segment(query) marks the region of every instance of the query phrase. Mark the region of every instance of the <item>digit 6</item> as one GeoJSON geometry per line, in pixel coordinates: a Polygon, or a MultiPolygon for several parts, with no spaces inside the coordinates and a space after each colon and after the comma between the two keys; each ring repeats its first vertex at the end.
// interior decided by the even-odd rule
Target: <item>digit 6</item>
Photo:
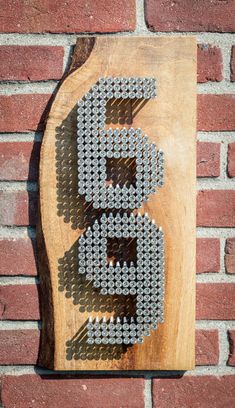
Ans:
{"type": "Polygon", "coordinates": [[[111,129],[105,130],[106,108],[107,100],[113,98],[149,99],[155,97],[155,80],[151,78],[104,78],[99,80],[78,104],[77,128],[78,164],[78,190],[79,194],[84,195],[87,202],[91,202],[95,209],[102,208],[129,209],[140,208],[142,201],[147,201],[150,194],[154,193],[157,186],[161,187],[163,184],[163,152],[160,150],[157,151],[154,143],[148,142],[148,138],[142,134],[141,129],[111,129]],[[126,158],[128,157],[135,158],[136,162],[136,182],[134,187],[132,184],[129,188],[110,185],[106,185],[107,176],[106,167],[107,158],[126,158]]]}

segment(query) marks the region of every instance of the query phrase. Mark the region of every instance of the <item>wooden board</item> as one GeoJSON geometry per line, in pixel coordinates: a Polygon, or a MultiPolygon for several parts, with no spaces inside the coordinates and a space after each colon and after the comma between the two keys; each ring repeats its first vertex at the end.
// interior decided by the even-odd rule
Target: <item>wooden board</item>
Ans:
{"type": "MultiPolygon", "coordinates": [[[[40,204],[42,233],[45,243],[45,249],[40,243],[42,291],[41,295],[43,324],[40,364],[58,370],[186,370],[194,368],[195,272],[195,167],[196,62],[196,42],[194,38],[184,37],[103,37],[78,40],[73,67],[78,63],[79,67],[64,80],[51,107],[43,140],[40,167],[40,204]],[[131,105],[127,110],[126,126],[140,127],[165,155],[165,185],[140,209],[141,213],[147,212],[162,227],[165,234],[165,320],[151,336],[146,338],[142,345],[127,346],[89,346],[83,341],[84,325],[89,315],[120,314],[129,308],[128,299],[111,296],[103,296],[89,284],[85,285],[77,273],[77,241],[80,235],[96,218],[97,212],[77,194],[76,104],[101,76],[113,76],[156,77],[158,86],[157,98],[150,100],[140,109],[134,111],[131,105]]],[[[107,127],[124,127],[123,121],[113,120],[111,115],[107,127]]]]}

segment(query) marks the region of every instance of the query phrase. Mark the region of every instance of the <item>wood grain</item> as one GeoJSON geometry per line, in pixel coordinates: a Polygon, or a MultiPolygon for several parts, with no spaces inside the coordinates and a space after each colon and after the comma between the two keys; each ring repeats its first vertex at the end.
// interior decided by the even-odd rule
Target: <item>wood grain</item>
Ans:
{"type": "Polygon", "coordinates": [[[43,140],[40,165],[40,205],[42,229],[48,261],[49,273],[44,273],[43,290],[50,306],[48,317],[43,307],[43,328],[40,364],[58,370],[186,370],[194,368],[195,272],[195,182],[196,178],[195,167],[196,57],[196,42],[194,38],[144,37],[97,37],[88,48],[88,59],[82,58],[83,64],[66,78],[59,89],[50,111],[43,140]],[[127,346],[87,346],[83,339],[84,325],[89,315],[122,315],[133,307],[133,299],[111,296],[103,296],[89,284],[85,284],[77,272],[77,239],[99,214],[77,194],[76,119],[76,104],[101,76],[147,76],[156,77],[158,86],[157,97],[140,107],[126,106],[124,114],[116,111],[117,116],[110,114],[107,122],[107,127],[120,127],[127,126],[140,127],[165,153],[165,185],[158,193],[151,196],[149,202],[140,209],[141,214],[146,211],[163,229],[165,236],[165,322],[141,345],[127,346]],[[48,348],[44,345],[49,338],[51,346],[51,358],[48,359],[48,348]]]}

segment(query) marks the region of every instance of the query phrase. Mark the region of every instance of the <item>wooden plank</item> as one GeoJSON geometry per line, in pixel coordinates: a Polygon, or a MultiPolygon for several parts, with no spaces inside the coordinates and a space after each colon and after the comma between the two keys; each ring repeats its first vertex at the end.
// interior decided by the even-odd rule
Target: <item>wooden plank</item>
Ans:
{"type": "MultiPolygon", "coordinates": [[[[43,331],[40,364],[58,370],[186,370],[194,368],[195,260],[195,179],[195,123],[196,101],[196,42],[194,38],[184,37],[99,37],[87,45],[82,60],[83,64],[66,78],[59,89],[50,111],[42,145],[40,168],[40,205],[42,229],[46,252],[42,260],[48,258],[49,274],[43,266],[43,288],[42,292],[43,304],[48,301],[50,314],[46,316],[46,307],[43,308],[43,331]],[[133,107],[130,108],[132,122],[124,126],[140,127],[165,153],[165,184],[140,210],[141,214],[146,211],[163,229],[165,236],[165,320],[151,336],[146,338],[142,345],[127,346],[88,346],[82,339],[84,324],[89,316],[117,314],[130,307],[129,300],[115,296],[103,296],[89,284],[84,286],[77,272],[77,240],[81,234],[97,216],[97,212],[77,194],[76,104],[101,76],[125,76],[156,77],[158,86],[157,98],[150,100],[138,111],[133,114],[133,107]]],[[[108,123],[108,127],[123,127],[122,123],[118,124],[108,123]]],[[[72,67],[76,67],[75,59],[72,67]]]]}

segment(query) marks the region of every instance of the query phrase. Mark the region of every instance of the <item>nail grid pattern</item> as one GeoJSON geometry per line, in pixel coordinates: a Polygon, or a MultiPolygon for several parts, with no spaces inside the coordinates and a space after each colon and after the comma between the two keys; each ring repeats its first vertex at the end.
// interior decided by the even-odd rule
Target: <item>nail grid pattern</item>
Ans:
{"type": "Polygon", "coordinates": [[[156,92],[156,82],[154,78],[114,78],[108,77],[99,79],[99,80],[78,104],[77,117],[78,174],[78,190],[79,194],[84,195],[87,202],[91,202],[94,208],[102,208],[129,209],[139,208],[142,202],[147,201],[149,195],[155,193],[157,187],[163,186],[163,173],[164,159],[162,150],[156,150],[155,143],[150,143],[147,136],[142,133],[141,129],[112,129],[104,130],[106,115],[106,104],[108,99],[116,98],[145,99],[155,98],[156,92]],[[136,183],[128,188],[124,185],[123,187],[106,185],[107,175],[106,168],[107,158],[135,158],[136,162],[136,183]]]}
{"type": "MultiPolygon", "coordinates": [[[[102,319],[90,317],[87,326],[87,344],[142,344],[145,336],[150,336],[152,330],[156,330],[158,323],[163,323],[164,313],[163,307],[164,293],[164,243],[162,230],[156,226],[154,221],[150,220],[146,212],[145,216],[125,213],[114,215],[112,212],[108,214],[103,213],[99,222],[96,220],[79,239],[78,262],[78,271],[99,290],[101,295],[115,295],[136,296],[136,311],[135,316],[116,317],[108,319],[105,315],[102,319]],[[137,243],[136,253],[137,257],[136,262],[107,263],[107,243],[109,238],[135,238],[137,243]]],[[[100,79],[78,104],[77,117],[78,175],[78,192],[97,209],[132,209],[139,208],[143,202],[147,201],[149,195],[156,192],[156,188],[163,185],[164,158],[162,150],[157,150],[155,144],[149,142],[147,136],[142,133],[141,129],[104,129],[106,116],[106,104],[108,99],[117,98],[128,99],[148,99],[156,97],[156,82],[154,78],[115,78],[109,77],[100,79]],[[127,187],[106,185],[107,176],[106,167],[108,158],[134,158],[136,162],[136,183],[127,187]]]]}
{"type": "Polygon", "coordinates": [[[128,344],[141,343],[144,336],[149,336],[151,329],[156,330],[158,323],[163,321],[164,274],[163,245],[163,233],[147,216],[122,214],[113,215],[111,212],[109,215],[103,214],[101,218],[100,223],[96,220],[91,228],[90,228],[79,238],[79,273],[86,274],[86,279],[93,282],[94,287],[99,288],[101,294],[106,295],[136,295],[136,317],[127,319],[121,322],[120,318],[107,323],[105,318],[103,322],[97,321],[88,323],[88,343],[91,344],[117,344],[121,343],[128,344]],[[112,263],[107,264],[107,242],[108,238],[137,238],[137,260],[135,266],[133,262],[113,265],[112,263]]]}

